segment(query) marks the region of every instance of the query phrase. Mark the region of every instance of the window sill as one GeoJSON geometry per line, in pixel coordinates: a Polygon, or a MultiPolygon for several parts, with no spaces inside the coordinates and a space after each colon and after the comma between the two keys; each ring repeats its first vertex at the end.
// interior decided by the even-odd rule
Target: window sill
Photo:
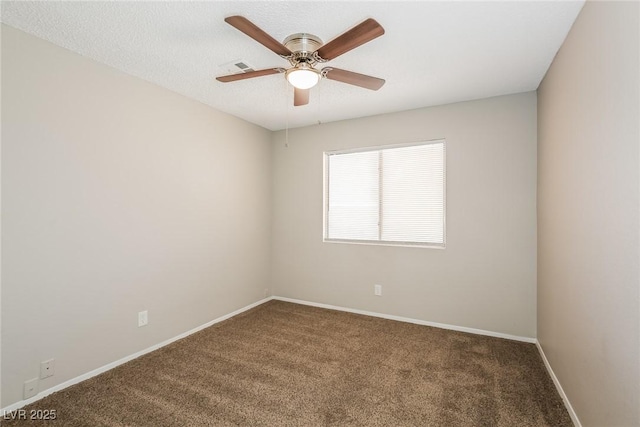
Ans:
{"type": "Polygon", "coordinates": [[[443,250],[446,248],[445,244],[435,244],[423,243],[401,242],[376,241],[360,240],[334,239],[330,239],[324,238],[323,243],[353,244],[356,245],[381,246],[407,247],[414,248],[438,249],[443,250]]]}

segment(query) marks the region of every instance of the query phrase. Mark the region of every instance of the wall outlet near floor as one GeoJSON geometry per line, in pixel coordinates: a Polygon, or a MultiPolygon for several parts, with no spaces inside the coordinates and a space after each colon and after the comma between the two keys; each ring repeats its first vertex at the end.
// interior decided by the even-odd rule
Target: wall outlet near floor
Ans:
{"type": "Polygon", "coordinates": [[[34,379],[29,380],[24,383],[24,387],[23,398],[26,399],[30,398],[36,395],[38,391],[38,378],[34,378],[34,379]]]}
{"type": "Polygon", "coordinates": [[[270,289],[266,288],[264,290],[264,298],[267,298],[269,295],[269,290],[270,289]]]}
{"type": "Polygon", "coordinates": [[[374,285],[374,294],[377,296],[381,296],[382,294],[382,286],[380,285],[374,285]]]}
{"type": "Polygon", "coordinates": [[[51,359],[41,362],[40,367],[40,379],[44,379],[50,377],[54,375],[55,359],[51,359]]]}
{"type": "Polygon", "coordinates": [[[146,310],[138,313],[138,327],[140,327],[144,326],[148,324],[148,311],[146,310]]]}

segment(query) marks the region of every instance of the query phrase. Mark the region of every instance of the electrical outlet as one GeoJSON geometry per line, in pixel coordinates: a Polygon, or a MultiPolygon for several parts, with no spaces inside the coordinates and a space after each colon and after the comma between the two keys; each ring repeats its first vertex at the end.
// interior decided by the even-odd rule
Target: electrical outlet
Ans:
{"type": "Polygon", "coordinates": [[[26,399],[30,398],[36,395],[38,391],[38,378],[34,378],[34,379],[29,380],[24,383],[24,389],[23,398],[26,399]]]}
{"type": "Polygon", "coordinates": [[[138,327],[140,327],[144,326],[148,324],[148,311],[146,310],[138,313],[138,327]]]}
{"type": "Polygon", "coordinates": [[[40,369],[40,379],[44,379],[50,377],[54,375],[54,371],[55,361],[54,359],[49,359],[49,360],[41,362],[40,369]]]}
{"type": "Polygon", "coordinates": [[[377,296],[381,296],[382,294],[382,286],[380,285],[374,285],[374,294],[377,296]]]}
{"type": "Polygon", "coordinates": [[[269,295],[269,290],[270,289],[266,288],[264,290],[264,298],[267,298],[269,295]]]}

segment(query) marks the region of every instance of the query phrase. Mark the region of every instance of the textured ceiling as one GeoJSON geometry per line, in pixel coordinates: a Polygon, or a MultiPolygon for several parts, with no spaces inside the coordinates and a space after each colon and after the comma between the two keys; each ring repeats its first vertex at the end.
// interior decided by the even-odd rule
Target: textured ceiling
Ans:
{"type": "Polygon", "coordinates": [[[583,1],[439,2],[309,2],[305,1],[215,2],[18,2],[2,1],[2,22],[126,72],[272,130],[359,117],[532,90],[536,89],[583,5],[583,1]],[[216,82],[215,77],[230,72],[224,65],[241,59],[256,69],[287,66],[287,62],[223,21],[225,17],[238,14],[247,18],[278,40],[297,32],[313,33],[326,42],[369,17],[376,19],[386,30],[386,34],[331,61],[329,65],[386,79],[386,85],[376,92],[325,79],[311,91],[311,100],[308,106],[293,107],[293,91],[281,74],[229,83],[216,82]]]}

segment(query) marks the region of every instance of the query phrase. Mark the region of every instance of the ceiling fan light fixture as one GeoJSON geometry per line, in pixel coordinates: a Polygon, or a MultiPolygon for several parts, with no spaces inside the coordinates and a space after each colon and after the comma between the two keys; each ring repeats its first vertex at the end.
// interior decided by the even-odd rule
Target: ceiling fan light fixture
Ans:
{"type": "Polygon", "coordinates": [[[314,68],[303,62],[288,70],[287,70],[285,75],[288,82],[296,88],[301,89],[310,89],[318,83],[320,79],[320,72],[314,68]]]}

